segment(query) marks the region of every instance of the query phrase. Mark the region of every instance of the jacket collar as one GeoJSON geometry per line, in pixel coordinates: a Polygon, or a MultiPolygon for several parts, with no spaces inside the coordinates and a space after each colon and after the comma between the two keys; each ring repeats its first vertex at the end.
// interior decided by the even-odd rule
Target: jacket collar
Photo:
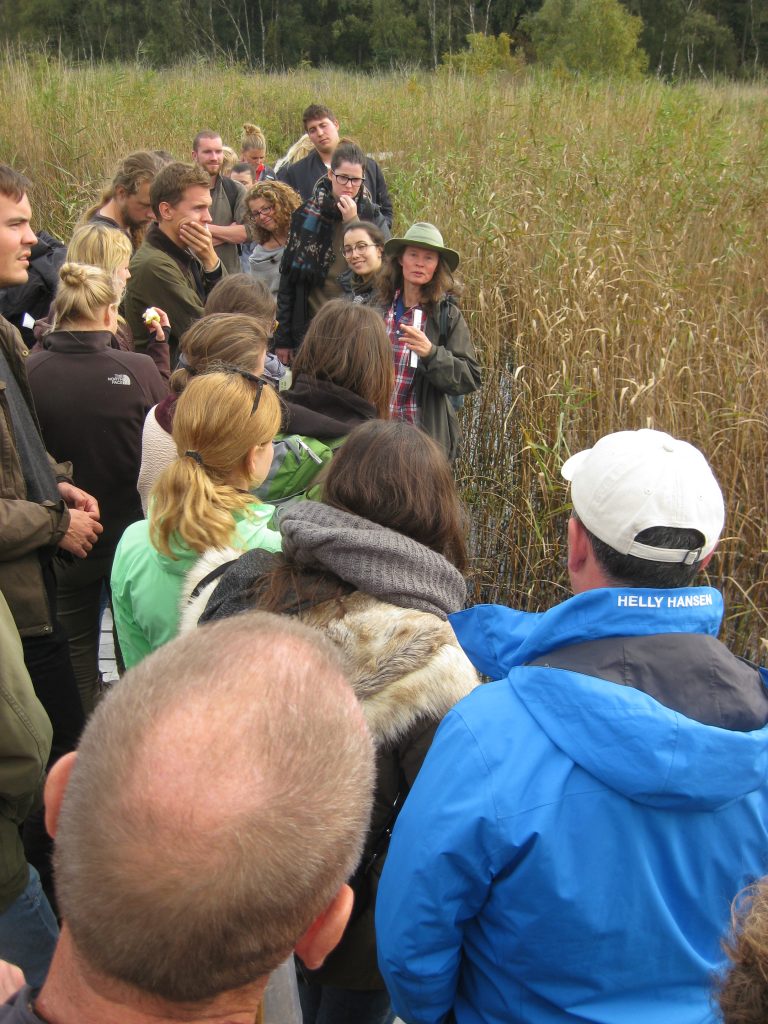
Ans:
{"type": "Polygon", "coordinates": [[[300,375],[295,377],[291,388],[282,394],[286,407],[285,431],[321,439],[344,436],[355,426],[376,417],[376,411],[373,405],[350,390],[327,380],[300,375]]]}
{"type": "Polygon", "coordinates": [[[175,412],[175,407],[178,395],[172,392],[155,407],[155,418],[163,430],[170,435],[172,430],[173,416],[175,412]]]}
{"type": "Polygon", "coordinates": [[[61,353],[68,353],[83,354],[91,352],[103,351],[117,346],[112,344],[113,335],[108,331],[71,331],[63,329],[50,332],[46,337],[44,346],[46,350],[61,353]]]}
{"type": "Polygon", "coordinates": [[[153,222],[149,227],[145,236],[145,242],[149,245],[163,252],[168,255],[179,263],[186,267],[191,267],[195,259],[194,255],[188,250],[182,248],[172,241],[166,234],[162,232],[157,223],[153,222]]]}

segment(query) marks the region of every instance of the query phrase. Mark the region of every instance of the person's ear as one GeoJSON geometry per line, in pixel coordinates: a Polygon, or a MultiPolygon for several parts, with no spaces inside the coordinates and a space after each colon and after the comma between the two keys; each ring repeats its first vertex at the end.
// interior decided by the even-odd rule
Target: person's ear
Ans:
{"type": "Polygon", "coordinates": [[[173,216],[173,207],[170,203],[163,201],[159,203],[158,209],[160,215],[159,220],[170,220],[173,216]]]}
{"type": "Polygon", "coordinates": [[[705,556],[698,564],[697,572],[704,571],[708,566],[714,555],[716,549],[713,549],[710,553],[705,556]]]}
{"type": "Polygon", "coordinates": [[[55,838],[58,826],[59,816],[65,792],[77,758],[77,751],[72,751],[61,758],[52,766],[48,774],[44,791],[45,815],[45,823],[46,829],[51,838],[55,838]]]}
{"type": "Polygon", "coordinates": [[[577,573],[583,568],[591,549],[587,534],[581,522],[572,515],[568,523],[568,560],[567,564],[570,574],[577,573]]]}
{"type": "Polygon", "coordinates": [[[262,446],[256,445],[249,449],[245,457],[245,473],[246,477],[249,481],[253,481],[256,475],[256,467],[258,455],[261,447],[262,446]]]}
{"type": "Polygon", "coordinates": [[[322,965],[328,955],[338,944],[349,920],[353,908],[354,896],[352,889],[348,885],[343,884],[330,904],[312,923],[296,944],[295,949],[296,953],[308,969],[317,969],[322,965]]]}

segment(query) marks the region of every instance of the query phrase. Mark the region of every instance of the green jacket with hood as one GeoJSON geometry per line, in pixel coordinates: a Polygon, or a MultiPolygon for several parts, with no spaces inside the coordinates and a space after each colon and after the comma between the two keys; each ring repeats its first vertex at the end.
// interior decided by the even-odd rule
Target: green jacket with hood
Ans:
{"type": "MultiPolygon", "coordinates": [[[[201,555],[178,541],[171,543],[175,558],[160,553],[150,541],[148,519],[133,523],[126,529],[117,547],[111,575],[112,605],[121,650],[127,669],[136,664],[149,654],[176,636],[179,625],[181,592],[186,575],[201,555]]],[[[268,525],[276,510],[270,505],[257,502],[233,514],[234,530],[230,545],[242,552],[260,548],[278,553],[281,549],[281,535],[268,525]]]]}

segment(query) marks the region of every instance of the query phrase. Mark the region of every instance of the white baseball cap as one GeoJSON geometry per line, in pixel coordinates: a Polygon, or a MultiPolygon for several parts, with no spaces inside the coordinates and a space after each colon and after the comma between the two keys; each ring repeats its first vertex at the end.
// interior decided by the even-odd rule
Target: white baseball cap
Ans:
{"type": "Polygon", "coordinates": [[[724,524],[724,503],[721,490],[704,455],[694,446],[658,430],[642,429],[635,431],[621,431],[604,436],[590,449],[576,453],[563,464],[560,474],[570,483],[573,507],[579,519],[590,532],[619,553],[659,562],[694,564],[714,550],[724,524]],[[698,530],[705,539],[702,547],[691,550],[652,547],[636,541],[637,534],[650,527],[668,527],[698,530]]]}

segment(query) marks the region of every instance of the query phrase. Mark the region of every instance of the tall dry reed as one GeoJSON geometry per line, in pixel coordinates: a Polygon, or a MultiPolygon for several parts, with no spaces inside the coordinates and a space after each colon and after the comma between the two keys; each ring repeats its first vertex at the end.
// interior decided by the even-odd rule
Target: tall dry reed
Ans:
{"type": "Polygon", "coordinates": [[[531,609],[540,609],[568,594],[563,553],[568,494],[558,475],[563,458],[609,431],[653,425],[690,440],[707,453],[726,492],[727,529],[708,578],[726,591],[726,638],[738,652],[765,659],[768,646],[768,472],[768,372],[766,368],[766,239],[768,224],[768,93],[758,88],[574,82],[535,74],[505,81],[404,73],[371,77],[323,70],[262,77],[200,63],[162,72],[127,66],[77,66],[8,52],[1,70],[4,101],[0,115],[0,157],[26,169],[33,178],[36,223],[64,236],[121,154],[138,147],[166,148],[185,159],[195,130],[213,126],[235,145],[243,120],[263,124],[274,157],[300,132],[299,113],[310,101],[324,101],[338,113],[344,130],[382,158],[396,208],[396,230],[417,219],[432,219],[461,254],[466,291],[462,302],[485,366],[485,386],[463,413],[467,440],[457,470],[472,513],[476,595],[531,609]]]}

